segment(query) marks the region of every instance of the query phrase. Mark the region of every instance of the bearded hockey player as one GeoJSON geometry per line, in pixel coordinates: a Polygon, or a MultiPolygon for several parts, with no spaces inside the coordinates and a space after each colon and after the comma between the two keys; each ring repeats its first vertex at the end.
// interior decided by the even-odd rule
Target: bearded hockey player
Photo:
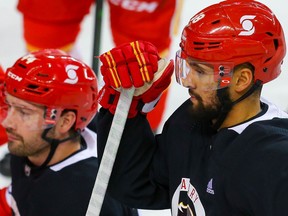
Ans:
{"type": "MultiPolygon", "coordinates": [[[[13,66],[7,69],[4,82],[5,86],[5,100],[8,108],[7,113],[1,112],[2,125],[6,130],[8,137],[8,148],[11,155],[11,165],[12,181],[9,187],[0,190],[0,216],[7,216],[17,215],[26,216],[43,216],[62,215],[76,216],[85,215],[89,202],[98,169],[97,144],[95,132],[87,127],[97,112],[97,77],[90,67],[60,50],[54,49],[45,49],[28,54],[18,59],[13,66]]],[[[132,211],[125,206],[106,196],[100,216],[132,216],[132,211]]]]}
{"type": "MultiPolygon", "coordinates": [[[[261,90],[264,85],[278,77],[286,51],[284,32],[275,14],[264,4],[251,0],[228,0],[207,7],[192,17],[183,30],[179,50],[176,54],[175,67],[175,74],[178,82],[187,88],[190,98],[177,109],[166,122],[162,133],[154,137],[142,109],[136,109],[132,106],[129,114],[134,114],[127,120],[108,188],[109,194],[128,205],[139,208],[159,209],[170,208],[173,216],[242,216],[246,215],[263,216],[282,216],[288,213],[288,115],[261,97],[261,90]]],[[[171,64],[156,64],[149,55],[149,51],[142,49],[140,54],[134,56],[132,51],[127,49],[128,45],[114,48],[109,53],[109,60],[115,63],[116,67],[110,68],[105,52],[101,59],[106,92],[110,91],[108,98],[117,98],[119,93],[115,87],[115,81],[111,77],[110,71],[114,68],[113,75],[119,78],[116,84],[124,89],[134,85],[138,91],[132,103],[145,104],[154,100],[168,86],[171,64]],[[143,61],[138,61],[138,56],[144,56],[143,61]]],[[[98,154],[102,154],[113,116],[113,103],[100,99],[101,108],[98,118],[98,154]]],[[[153,50],[151,44],[149,50],[153,50]]]]}

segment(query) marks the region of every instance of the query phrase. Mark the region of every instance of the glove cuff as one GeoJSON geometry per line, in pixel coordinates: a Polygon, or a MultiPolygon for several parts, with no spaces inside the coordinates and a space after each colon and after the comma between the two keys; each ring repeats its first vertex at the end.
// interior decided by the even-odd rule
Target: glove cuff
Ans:
{"type": "MultiPolygon", "coordinates": [[[[100,105],[104,108],[109,110],[112,114],[115,114],[116,109],[118,101],[120,96],[120,92],[106,85],[99,91],[98,97],[98,101],[100,105]]],[[[140,98],[134,96],[129,109],[128,118],[132,118],[136,116],[138,112],[142,109],[144,105],[140,98]]]]}

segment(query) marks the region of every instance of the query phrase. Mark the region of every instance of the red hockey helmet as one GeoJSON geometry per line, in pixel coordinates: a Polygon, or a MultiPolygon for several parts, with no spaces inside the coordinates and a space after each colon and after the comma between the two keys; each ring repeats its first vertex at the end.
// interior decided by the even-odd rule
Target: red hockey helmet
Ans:
{"type": "Polygon", "coordinates": [[[266,83],[276,78],[281,72],[281,65],[286,52],[286,45],[283,30],[278,20],[270,9],[266,6],[259,2],[251,0],[228,0],[212,5],[204,9],[191,18],[189,22],[185,27],[182,33],[180,46],[181,48],[176,57],[176,79],[180,82],[183,75],[183,68],[180,61],[188,58],[214,65],[214,80],[220,80],[219,88],[225,87],[225,83],[229,84],[229,74],[225,76],[226,69],[241,63],[250,62],[255,68],[255,81],[259,80],[266,83]],[[222,78],[224,76],[224,85],[222,78]]]}
{"type": "Polygon", "coordinates": [[[91,68],[82,62],[70,56],[64,52],[56,49],[47,49],[44,50],[33,52],[17,60],[13,66],[7,69],[5,82],[6,86],[6,92],[11,95],[26,101],[45,106],[46,108],[46,114],[45,119],[48,124],[53,122],[57,114],[61,114],[62,110],[72,110],[76,111],[77,119],[76,118],[75,130],[82,129],[91,121],[97,110],[97,102],[96,98],[98,89],[97,88],[97,78],[91,68]]]}

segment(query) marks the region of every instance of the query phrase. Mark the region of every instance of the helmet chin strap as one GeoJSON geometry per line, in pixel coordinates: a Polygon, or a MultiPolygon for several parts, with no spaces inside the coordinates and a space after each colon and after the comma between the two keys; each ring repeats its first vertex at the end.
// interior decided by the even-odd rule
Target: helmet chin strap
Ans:
{"type": "Polygon", "coordinates": [[[256,81],[253,85],[248,91],[235,101],[231,103],[228,103],[224,101],[222,96],[224,93],[225,90],[226,92],[227,87],[222,89],[220,89],[217,91],[217,95],[222,105],[222,107],[219,115],[214,125],[213,123],[213,128],[216,130],[218,130],[223,123],[233,106],[246,98],[251,95],[254,91],[262,86],[262,81],[258,80],[256,80],[256,81]]]}
{"type": "Polygon", "coordinates": [[[73,139],[80,135],[80,130],[79,130],[73,135],[61,140],[57,139],[55,139],[47,137],[47,134],[51,128],[48,128],[44,130],[41,136],[42,138],[43,139],[49,143],[50,143],[50,151],[46,159],[43,163],[39,168],[40,169],[45,168],[47,165],[51,160],[59,144],[65,142],[65,141],[73,139]]]}

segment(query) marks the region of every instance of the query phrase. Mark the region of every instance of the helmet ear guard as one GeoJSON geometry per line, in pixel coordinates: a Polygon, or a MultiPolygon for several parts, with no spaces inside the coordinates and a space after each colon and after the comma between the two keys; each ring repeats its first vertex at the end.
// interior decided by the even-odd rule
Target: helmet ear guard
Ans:
{"type": "Polygon", "coordinates": [[[56,122],[59,118],[63,110],[59,108],[56,108],[49,107],[45,108],[44,119],[45,117],[45,123],[48,127],[49,126],[53,127],[56,123],[56,122]]]}
{"type": "MultiPolygon", "coordinates": [[[[280,23],[271,10],[263,4],[254,0],[231,1],[227,0],[210,6],[204,9],[191,18],[189,22],[183,30],[180,44],[181,52],[185,53],[186,57],[192,58],[202,62],[219,62],[219,66],[225,62],[229,62],[235,66],[247,62],[251,63],[255,67],[254,80],[259,80],[264,84],[278,77],[281,72],[281,67],[286,51],[285,37],[280,23]]],[[[215,76],[217,76],[217,70],[215,70],[215,76]]]]}

